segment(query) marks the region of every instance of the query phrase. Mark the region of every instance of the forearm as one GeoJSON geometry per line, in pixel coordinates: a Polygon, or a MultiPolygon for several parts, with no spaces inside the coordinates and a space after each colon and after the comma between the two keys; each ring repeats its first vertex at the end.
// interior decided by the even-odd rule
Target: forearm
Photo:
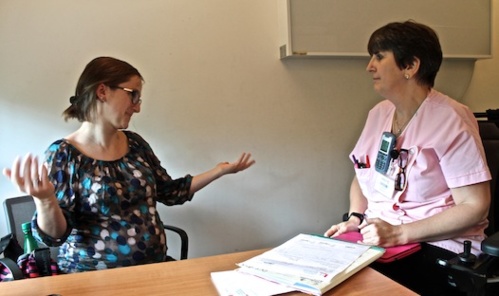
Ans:
{"type": "Polygon", "coordinates": [[[223,175],[222,170],[218,165],[217,167],[205,172],[195,176],[192,179],[190,189],[190,193],[193,194],[199,190],[203,188],[215,180],[219,178],[223,175]]]}
{"type": "Polygon", "coordinates": [[[367,200],[364,196],[360,188],[358,181],[356,177],[355,176],[351,183],[350,194],[350,202],[349,213],[355,212],[360,213],[364,213],[367,208],[367,200]]]}
{"type": "Polygon", "coordinates": [[[456,203],[455,206],[433,216],[412,223],[401,225],[400,239],[402,243],[413,242],[433,241],[447,239],[464,235],[469,231],[476,227],[480,227],[484,225],[487,218],[490,202],[489,182],[476,184],[451,190],[456,203]]]}
{"type": "Polygon", "coordinates": [[[460,236],[464,234],[472,228],[485,221],[485,218],[473,207],[464,204],[462,205],[458,205],[433,216],[411,223],[401,225],[401,243],[417,242],[434,241],[447,239],[460,236]]]}
{"type": "MultiPolygon", "coordinates": [[[[367,207],[367,200],[363,195],[361,191],[356,177],[354,177],[351,184],[350,193],[350,202],[349,213],[355,212],[363,214],[367,207]]],[[[341,234],[347,232],[353,231],[357,231],[359,226],[361,222],[359,218],[355,216],[351,216],[347,221],[343,222],[333,225],[326,231],[324,235],[328,237],[341,234]]]]}
{"type": "Polygon", "coordinates": [[[37,214],[37,223],[40,230],[47,235],[53,238],[57,239],[62,237],[66,231],[67,223],[61,209],[55,196],[50,198],[42,199],[34,198],[37,214]]]}

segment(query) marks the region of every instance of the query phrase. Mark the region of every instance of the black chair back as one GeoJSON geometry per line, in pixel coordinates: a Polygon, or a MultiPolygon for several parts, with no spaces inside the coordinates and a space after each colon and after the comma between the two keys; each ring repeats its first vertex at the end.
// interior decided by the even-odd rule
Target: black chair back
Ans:
{"type": "Polygon", "coordinates": [[[480,134],[487,159],[487,163],[489,167],[492,176],[491,185],[491,204],[489,214],[489,226],[486,230],[487,235],[491,235],[499,231],[499,179],[498,181],[499,173],[499,113],[493,113],[499,111],[499,110],[487,110],[487,113],[474,113],[478,120],[480,134]]]}

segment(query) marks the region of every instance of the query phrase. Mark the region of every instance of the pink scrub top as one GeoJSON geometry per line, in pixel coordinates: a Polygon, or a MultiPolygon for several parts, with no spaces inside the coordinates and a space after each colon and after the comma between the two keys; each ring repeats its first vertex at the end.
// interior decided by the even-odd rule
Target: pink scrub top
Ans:
{"type": "MultiPolygon", "coordinates": [[[[454,188],[487,181],[491,179],[478,129],[478,124],[472,112],[464,105],[435,90],[432,90],[397,140],[397,149],[409,149],[406,171],[406,185],[403,191],[388,190],[389,192],[379,190],[379,173],[373,168],[382,133],[391,129],[395,107],[390,101],[385,100],[376,105],[369,113],[366,123],[359,139],[351,155],[363,163],[368,155],[371,163],[370,168],[356,168],[355,172],[361,189],[368,202],[366,213],[367,217],[378,217],[393,225],[414,222],[439,213],[455,205],[450,188],[454,188]]],[[[463,252],[463,241],[469,239],[472,243],[472,252],[476,254],[480,253],[480,243],[485,238],[484,231],[489,221],[485,219],[458,237],[446,240],[427,242],[433,245],[458,253],[463,252]]],[[[395,179],[399,170],[399,162],[397,158],[391,163],[391,167],[386,175],[390,179],[395,179]]]]}

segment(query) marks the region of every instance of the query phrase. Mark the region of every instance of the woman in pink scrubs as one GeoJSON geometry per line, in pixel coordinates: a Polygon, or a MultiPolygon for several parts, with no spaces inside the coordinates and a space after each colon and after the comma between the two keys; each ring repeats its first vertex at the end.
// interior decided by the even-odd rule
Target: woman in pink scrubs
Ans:
{"type": "Polygon", "coordinates": [[[456,295],[456,291],[450,290],[444,270],[435,263],[437,258],[450,259],[463,251],[463,243],[466,239],[472,242],[472,253],[480,253],[480,243],[485,238],[484,231],[488,224],[487,218],[490,201],[489,181],[491,177],[478,131],[478,126],[473,114],[467,107],[434,89],[434,81],[442,61],[441,47],[436,33],[428,26],[411,21],[400,23],[390,23],[378,29],[371,35],[368,45],[368,50],[371,57],[366,70],[372,76],[374,88],[384,99],[370,111],[363,130],[350,156],[353,162],[355,172],[350,191],[350,207],[347,221],[332,226],[326,231],[325,236],[334,236],[350,231],[361,231],[364,244],[388,247],[417,242],[421,243],[422,249],[416,253],[400,260],[388,264],[374,263],[373,267],[393,279],[423,295],[456,295]],[[383,133],[388,137],[384,144],[381,140],[383,133]]]}

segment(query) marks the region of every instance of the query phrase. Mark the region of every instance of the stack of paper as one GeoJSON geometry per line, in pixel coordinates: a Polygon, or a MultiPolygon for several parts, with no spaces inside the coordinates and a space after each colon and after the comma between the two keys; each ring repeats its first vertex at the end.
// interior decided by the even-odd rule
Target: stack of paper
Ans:
{"type": "Polygon", "coordinates": [[[239,271],[248,274],[279,284],[291,289],[315,295],[320,295],[337,285],[384,254],[384,249],[380,248],[342,241],[321,236],[305,234],[300,234],[283,244],[273,249],[239,264],[239,271]]]}
{"type": "Polygon", "coordinates": [[[211,273],[211,278],[220,296],[268,296],[281,294],[294,291],[296,289],[290,288],[246,273],[240,272],[238,268],[237,270],[221,271],[211,273]]]}

